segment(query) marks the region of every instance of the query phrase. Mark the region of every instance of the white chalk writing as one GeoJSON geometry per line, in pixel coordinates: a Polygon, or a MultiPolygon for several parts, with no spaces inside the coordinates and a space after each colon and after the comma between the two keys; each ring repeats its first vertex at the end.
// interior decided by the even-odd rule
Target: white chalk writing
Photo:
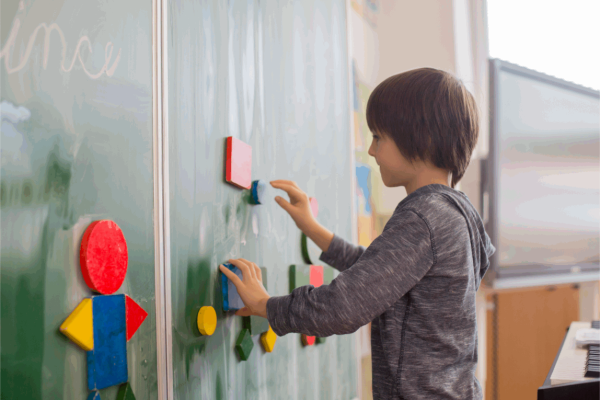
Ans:
{"type": "Polygon", "coordinates": [[[44,40],[43,69],[46,69],[50,52],[50,38],[53,31],[57,33],[60,38],[62,45],[61,71],[70,72],[78,60],[82,69],[91,79],[97,79],[104,73],[109,77],[113,75],[119,63],[121,55],[121,49],[119,49],[114,61],[111,62],[114,46],[112,42],[107,42],[105,49],[105,62],[101,69],[97,72],[93,73],[87,69],[81,55],[81,49],[87,49],[91,54],[92,50],[92,45],[90,39],[85,35],[80,38],[75,49],[71,62],[67,65],[65,64],[67,56],[67,43],[64,34],[59,26],[55,23],[48,25],[44,23],[39,24],[30,36],[24,53],[22,53],[16,66],[11,66],[15,44],[21,25],[20,19],[15,16],[10,34],[5,44],[0,53],[0,59],[4,57],[4,64],[8,74],[12,74],[21,70],[26,66],[30,56],[39,31],[43,29],[45,33],[44,40]]]}

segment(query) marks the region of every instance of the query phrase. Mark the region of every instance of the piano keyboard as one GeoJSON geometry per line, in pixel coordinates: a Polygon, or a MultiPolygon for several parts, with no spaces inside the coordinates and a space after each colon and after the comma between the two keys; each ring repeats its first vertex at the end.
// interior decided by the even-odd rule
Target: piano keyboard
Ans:
{"type": "MultiPolygon", "coordinates": [[[[584,376],[587,378],[600,378],[600,345],[589,345],[588,354],[586,362],[586,371],[584,376]]],[[[595,329],[600,329],[600,321],[592,321],[591,327],[595,329]]]]}
{"type": "Polygon", "coordinates": [[[590,349],[577,347],[575,336],[578,329],[591,328],[592,324],[589,322],[572,322],[550,379],[551,385],[555,385],[573,382],[590,380],[598,377],[599,365],[599,361],[598,346],[589,346],[590,349]]]}

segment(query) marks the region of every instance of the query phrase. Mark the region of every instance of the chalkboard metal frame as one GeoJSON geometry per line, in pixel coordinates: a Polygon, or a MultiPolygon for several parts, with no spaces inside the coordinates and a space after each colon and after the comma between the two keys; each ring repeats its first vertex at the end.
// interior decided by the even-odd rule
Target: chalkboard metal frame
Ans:
{"type": "Polygon", "coordinates": [[[169,173],[168,129],[164,128],[168,126],[168,95],[167,69],[166,42],[167,0],[152,0],[152,85],[153,133],[154,207],[155,272],[157,355],[157,374],[159,398],[171,400],[173,396],[172,340],[171,333],[171,281],[170,256],[169,173]]]}

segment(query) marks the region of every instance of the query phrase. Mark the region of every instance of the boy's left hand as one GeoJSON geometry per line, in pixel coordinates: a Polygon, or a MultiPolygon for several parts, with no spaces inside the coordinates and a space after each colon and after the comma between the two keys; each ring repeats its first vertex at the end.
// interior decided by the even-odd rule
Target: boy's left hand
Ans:
{"type": "Polygon", "coordinates": [[[262,284],[262,274],[260,268],[255,264],[247,260],[241,258],[227,260],[232,264],[242,271],[243,281],[234,273],[224,266],[220,264],[219,268],[236,287],[238,293],[245,305],[243,308],[236,311],[234,315],[245,316],[249,316],[254,315],[267,318],[266,306],[267,301],[270,297],[262,284]]]}

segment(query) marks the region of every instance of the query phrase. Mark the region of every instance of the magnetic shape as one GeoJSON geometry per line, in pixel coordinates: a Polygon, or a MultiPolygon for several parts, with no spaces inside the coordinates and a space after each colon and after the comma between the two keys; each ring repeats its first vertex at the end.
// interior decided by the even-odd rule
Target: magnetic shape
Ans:
{"type": "Polygon", "coordinates": [[[324,279],[323,272],[323,267],[319,265],[311,265],[310,268],[310,284],[314,286],[316,289],[316,287],[320,287],[323,283],[324,279]]]}
{"type": "Polygon", "coordinates": [[[242,325],[243,329],[247,329],[252,335],[252,328],[250,316],[243,316],[242,319],[242,325]]]}
{"type": "Polygon", "coordinates": [[[310,336],[303,334],[301,334],[301,336],[302,344],[305,346],[311,346],[315,344],[316,337],[314,336],[310,336]]]}
{"type": "Polygon", "coordinates": [[[128,342],[135,333],[146,318],[148,314],[146,311],[133,300],[129,296],[125,296],[126,300],[126,339],[128,342]]]}
{"type": "Polygon", "coordinates": [[[322,344],[326,342],[326,338],[316,337],[316,339],[315,343],[318,344],[322,344]]]}
{"type": "Polygon", "coordinates": [[[333,268],[328,266],[324,266],[323,269],[323,283],[328,285],[329,283],[330,285],[334,278],[334,270],[333,268]]]}
{"type": "Polygon", "coordinates": [[[299,287],[311,284],[310,283],[310,265],[291,265],[289,272],[289,290],[290,292],[299,287]]]}
{"type": "Polygon", "coordinates": [[[268,319],[262,317],[256,316],[251,316],[250,319],[251,319],[252,329],[251,333],[253,336],[256,335],[261,334],[267,331],[268,331],[269,327],[268,319]]]}
{"type": "MultiPolygon", "coordinates": [[[[244,304],[237,291],[237,289],[233,283],[229,280],[225,274],[221,273],[222,275],[222,279],[221,283],[223,296],[223,310],[226,311],[238,310],[244,307],[244,304]]],[[[241,279],[243,279],[243,276],[241,270],[229,263],[222,264],[227,268],[233,272],[241,279]]]]}
{"type": "Polygon", "coordinates": [[[226,141],[226,181],[242,189],[251,189],[251,184],[252,151],[252,147],[238,139],[230,136],[226,141]]]}
{"type": "Polygon", "coordinates": [[[313,215],[316,219],[317,218],[319,211],[319,206],[318,202],[316,198],[310,197],[309,200],[310,207],[313,215]]]}
{"type": "Polygon", "coordinates": [[[101,400],[100,393],[97,391],[94,391],[90,392],[86,400],[101,400]]]}
{"type": "Polygon", "coordinates": [[[83,236],[80,248],[80,262],[82,274],[87,285],[93,290],[102,294],[111,294],[118,290],[124,279],[127,271],[128,253],[125,237],[117,224],[110,220],[99,220],[91,223],[87,228],[83,236]]]}
{"type": "Polygon", "coordinates": [[[254,345],[249,331],[243,328],[236,342],[235,348],[239,356],[242,361],[246,361],[249,357],[254,345]]]}
{"type": "Polygon", "coordinates": [[[67,318],[60,327],[60,331],[84,350],[89,351],[94,348],[93,325],[92,299],[88,298],[81,301],[80,303],[67,318]]]}
{"type": "Polygon", "coordinates": [[[128,382],[121,385],[120,385],[116,400],[136,400],[132,390],[131,386],[128,382]]]}
{"type": "Polygon", "coordinates": [[[319,260],[322,253],[321,249],[310,239],[303,233],[301,235],[301,250],[303,259],[305,263],[312,264],[316,264],[319,260]]]}
{"type": "Polygon", "coordinates": [[[92,298],[94,337],[94,349],[87,352],[88,374],[88,390],[97,390],[127,382],[128,378],[126,344],[126,326],[125,295],[96,296],[92,298]]]}
{"type": "Polygon", "coordinates": [[[307,285],[313,285],[315,288],[321,286],[324,282],[324,270],[322,266],[318,265],[291,265],[289,273],[290,283],[290,292],[299,287],[307,285]]]}
{"type": "Polygon", "coordinates": [[[273,351],[277,338],[277,336],[270,326],[269,327],[268,331],[262,334],[261,335],[261,342],[265,351],[269,353],[273,351]]]}
{"type": "Polygon", "coordinates": [[[263,204],[265,200],[265,195],[267,187],[267,183],[262,180],[256,180],[252,182],[251,189],[251,199],[253,204],[263,204]]]}
{"type": "Polygon", "coordinates": [[[262,317],[256,316],[244,316],[243,319],[243,328],[248,329],[252,337],[261,334],[265,332],[269,329],[269,324],[267,319],[262,317]]]}
{"type": "Polygon", "coordinates": [[[197,326],[200,333],[205,336],[209,336],[213,334],[216,329],[217,323],[217,316],[215,311],[213,307],[209,306],[203,306],[199,311],[197,317],[197,326]]]}

